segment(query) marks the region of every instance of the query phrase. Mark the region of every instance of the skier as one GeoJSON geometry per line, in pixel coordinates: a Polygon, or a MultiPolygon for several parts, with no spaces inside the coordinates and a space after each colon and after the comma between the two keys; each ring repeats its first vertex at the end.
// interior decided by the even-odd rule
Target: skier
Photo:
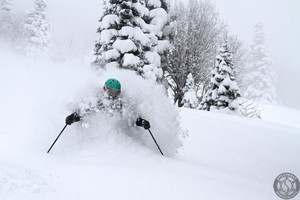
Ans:
{"type": "MultiPolygon", "coordinates": [[[[104,85],[103,89],[96,97],[96,99],[93,104],[93,102],[89,102],[87,106],[78,109],[73,113],[71,115],[67,116],[65,121],[67,125],[71,125],[72,123],[80,121],[82,119],[87,116],[91,113],[96,112],[105,112],[110,113],[114,111],[116,111],[120,113],[122,113],[123,107],[123,103],[121,97],[120,99],[121,91],[121,85],[119,81],[115,79],[111,78],[106,81],[104,85]]],[[[138,116],[136,120],[135,121],[135,125],[138,126],[142,127],[146,130],[150,128],[150,122],[138,116]]]]}

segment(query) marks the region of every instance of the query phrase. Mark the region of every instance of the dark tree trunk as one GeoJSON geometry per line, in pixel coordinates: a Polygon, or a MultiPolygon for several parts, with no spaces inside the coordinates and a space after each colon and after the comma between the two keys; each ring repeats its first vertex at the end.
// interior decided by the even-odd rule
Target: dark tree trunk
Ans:
{"type": "Polygon", "coordinates": [[[183,97],[183,95],[180,95],[178,98],[178,107],[181,107],[185,104],[182,103],[183,97]]]}

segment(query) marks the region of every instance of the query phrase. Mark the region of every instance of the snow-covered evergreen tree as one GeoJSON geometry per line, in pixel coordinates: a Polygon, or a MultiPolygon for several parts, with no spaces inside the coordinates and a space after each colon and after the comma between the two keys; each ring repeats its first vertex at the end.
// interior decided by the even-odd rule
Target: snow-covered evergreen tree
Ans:
{"type": "Polygon", "coordinates": [[[34,2],[34,6],[32,10],[33,11],[28,12],[27,16],[25,20],[24,30],[25,50],[26,54],[29,55],[38,55],[49,56],[49,45],[50,35],[49,30],[50,26],[48,20],[46,12],[47,8],[47,0],[35,0],[34,2]]]}
{"type": "Polygon", "coordinates": [[[12,22],[12,17],[13,13],[12,8],[12,4],[11,0],[0,0],[0,38],[6,40],[9,38],[13,31],[12,32],[13,27],[12,22]]]}
{"type": "Polygon", "coordinates": [[[0,0],[0,11],[3,12],[1,11],[6,11],[10,12],[12,8],[12,4],[11,0],[0,0]]]}
{"type": "Polygon", "coordinates": [[[238,86],[235,80],[234,73],[234,66],[232,62],[232,53],[228,51],[227,42],[225,42],[219,50],[219,54],[217,55],[216,60],[215,66],[211,72],[211,79],[209,87],[200,104],[200,109],[209,111],[213,109],[219,110],[221,109],[228,108],[231,110],[239,110],[239,104],[238,97],[240,97],[240,91],[238,86]]]}
{"type": "Polygon", "coordinates": [[[186,81],[186,85],[184,89],[185,91],[184,95],[183,100],[184,107],[192,108],[196,108],[198,103],[198,100],[196,94],[194,80],[192,75],[191,72],[188,76],[186,81]]]}
{"type": "Polygon", "coordinates": [[[275,103],[275,95],[274,78],[275,74],[272,68],[272,61],[269,56],[269,54],[265,45],[265,37],[262,24],[257,24],[255,27],[255,31],[254,42],[250,49],[247,73],[245,79],[247,87],[243,95],[245,98],[250,99],[257,102],[266,103],[275,103]]]}
{"type": "Polygon", "coordinates": [[[133,70],[145,77],[154,80],[161,79],[162,75],[160,52],[161,52],[162,48],[158,41],[160,36],[162,37],[163,24],[167,22],[167,13],[158,8],[162,5],[153,0],[152,1],[136,0],[105,0],[103,8],[104,9],[104,13],[100,20],[100,26],[97,31],[100,35],[98,40],[96,42],[94,51],[95,51],[96,58],[93,64],[96,68],[102,67],[100,68],[115,66],[115,67],[126,68],[133,70]],[[153,3],[153,10],[148,10],[147,4],[153,3]],[[161,16],[158,18],[155,16],[161,16]]]}

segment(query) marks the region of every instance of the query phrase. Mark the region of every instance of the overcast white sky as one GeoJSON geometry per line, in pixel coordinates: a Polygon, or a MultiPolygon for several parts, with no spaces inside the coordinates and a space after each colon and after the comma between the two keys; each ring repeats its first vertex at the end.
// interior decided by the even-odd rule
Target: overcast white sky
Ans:
{"type": "MultiPolygon", "coordinates": [[[[283,103],[300,109],[300,21],[300,0],[210,0],[215,3],[221,17],[228,25],[231,32],[236,35],[243,41],[246,46],[252,42],[254,29],[254,25],[259,22],[264,25],[267,45],[275,64],[278,75],[277,81],[278,81],[279,94],[283,103]]],[[[52,35],[56,45],[63,49],[66,45],[73,46],[75,41],[79,42],[82,49],[73,49],[74,51],[83,52],[86,47],[92,50],[93,46],[87,46],[93,43],[98,22],[97,22],[100,15],[100,4],[101,0],[49,0],[49,11],[52,22],[52,35]],[[78,41],[79,37],[86,37],[85,41],[78,41]]],[[[13,0],[14,6],[20,10],[27,10],[31,8],[33,0],[13,0]]]]}

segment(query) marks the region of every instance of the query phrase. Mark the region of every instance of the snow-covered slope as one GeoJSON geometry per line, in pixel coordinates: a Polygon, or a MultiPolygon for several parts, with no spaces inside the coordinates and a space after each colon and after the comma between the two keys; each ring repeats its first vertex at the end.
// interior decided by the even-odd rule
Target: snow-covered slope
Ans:
{"type": "MultiPolygon", "coordinates": [[[[190,137],[186,140],[185,149],[179,156],[198,164],[200,172],[198,179],[207,183],[203,183],[198,187],[208,191],[209,199],[277,199],[272,188],[272,184],[276,176],[285,171],[300,175],[300,160],[299,156],[300,150],[299,145],[300,129],[275,123],[268,122],[263,120],[252,119],[236,117],[222,114],[212,113],[190,110],[184,110],[182,123],[190,129],[190,137]]],[[[298,110],[298,118],[300,113],[298,110]]]]}
{"type": "Polygon", "coordinates": [[[300,110],[282,106],[278,106],[274,105],[262,104],[264,105],[260,105],[262,111],[261,115],[262,119],[273,122],[289,126],[300,128],[300,110]]]}
{"type": "MultiPolygon", "coordinates": [[[[278,199],[273,190],[272,185],[276,176],[284,172],[291,172],[300,178],[300,130],[299,126],[300,112],[296,110],[279,107],[274,107],[273,112],[280,111],[274,114],[265,114],[265,120],[251,119],[210,112],[185,109],[180,110],[182,127],[189,131],[189,136],[183,139],[183,146],[175,157],[162,157],[159,152],[133,140],[129,136],[113,133],[100,137],[92,137],[78,130],[79,126],[73,125],[67,128],[50,153],[45,153],[64,125],[64,117],[69,114],[64,106],[80,91],[88,90],[95,80],[95,75],[86,71],[85,63],[73,62],[55,63],[17,58],[11,58],[7,55],[0,58],[0,90],[1,94],[0,103],[0,199],[52,199],[147,199],[151,200],[214,199],[278,199]],[[285,113],[284,121],[278,117],[273,121],[270,116],[280,116],[281,112],[285,113]]],[[[158,138],[160,132],[153,132],[158,138]]]]}

